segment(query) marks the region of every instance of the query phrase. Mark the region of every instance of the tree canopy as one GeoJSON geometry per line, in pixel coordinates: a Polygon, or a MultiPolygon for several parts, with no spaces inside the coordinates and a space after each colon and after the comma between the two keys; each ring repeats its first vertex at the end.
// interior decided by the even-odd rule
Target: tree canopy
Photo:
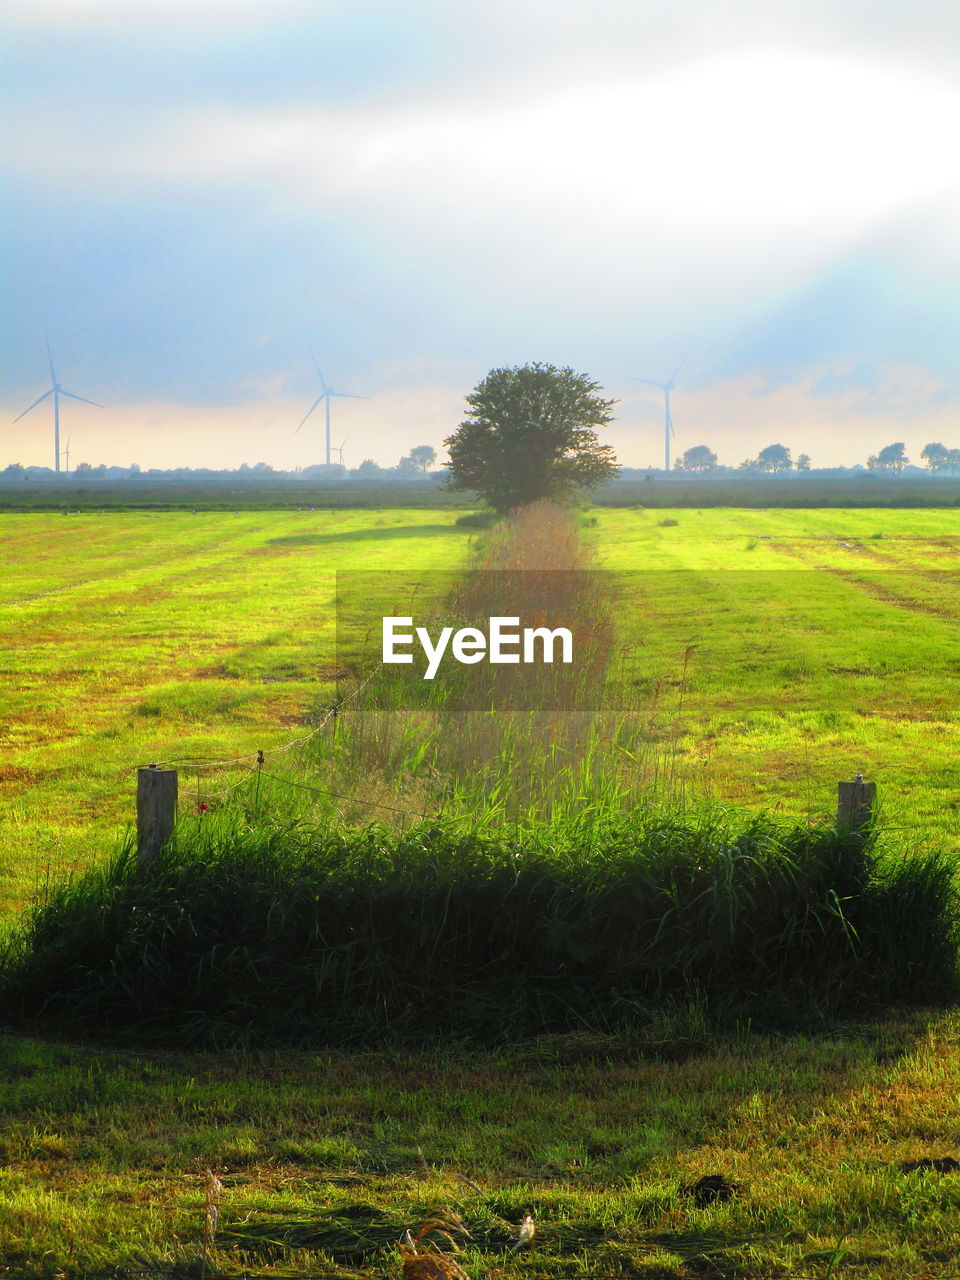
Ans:
{"type": "Polygon", "coordinates": [[[956,472],[960,467],[960,448],[949,448],[938,442],[931,442],[924,446],[920,456],[931,471],[945,471],[956,472]]]}
{"type": "Polygon", "coordinates": [[[614,400],[603,399],[599,384],[569,368],[536,363],[530,365],[492,369],[466,398],[468,416],[444,443],[449,453],[450,486],[478,492],[500,512],[544,498],[555,500],[569,498],[578,488],[592,486],[614,477],[619,469],[611,446],[599,443],[595,429],[611,422],[614,400]]]}
{"type": "Polygon", "coordinates": [[[892,470],[899,473],[909,464],[909,458],[906,456],[904,442],[896,442],[881,449],[877,455],[871,456],[868,460],[868,467],[872,470],[892,470]]]}
{"type": "Polygon", "coordinates": [[[408,456],[412,463],[423,472],[426,472],[429,467],[436,461],[436,451],[431,445],[422,445],[412,448],[408,456]]]}
{"type": "Polygon", "coordinates": [[[704,444],[687,449],[683,454],[681,461],[682,469],[693,471],[706,471],[715,469],[718,464],[717,454],[704,444]]]}
{"type": "Polygon", "coordinates": [[[757,459],[758,468],[762,471],[775,472],[791,469],[792,465],[791,450],[780,443],[767,446],[759,452],[757,459]]]}

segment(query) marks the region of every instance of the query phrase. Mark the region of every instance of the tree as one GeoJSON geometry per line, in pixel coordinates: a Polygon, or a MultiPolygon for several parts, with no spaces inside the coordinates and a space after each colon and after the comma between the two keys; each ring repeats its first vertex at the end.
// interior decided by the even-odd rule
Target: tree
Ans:
{"type": "Polygon", "coordinates": [[[899,474],[910,461],[905,454],[905,447],[903,442],[896,442],[885,447],[870,461],[874,463],[876,468],[894,471],[899,474]]]}
{"type": "Polygon", "coordinates": [[[718,463],[717,455],[705,444],[687,449],[682,456],[682,462],[684,470],[697,471],[706,471],[715,469],[718,463]]]}
{"type": "Polygon", "coordinates": [[[356,475],[361,478],[372,478],[382,475],[382,469],[373,459],[364,459],[356,469],[356,475]]]}
{"type": "Polygon", "coordinates": [[[789,449],[781,444],[773,444],[761,450],[758,455],[757,462],[759,469],[766,472],[777,472],[791,469],[792,465],[791,453],[789,449]]]}
{"type": "Polygon", "coordinates": [[[805,453],[801,453],[796,460],[796,470],[799,472],[808,472],[811,468],[811,459],[809,455],[805,453]]]}
{"type": "Polygon", "coordinates": [[[932,442],[924,446],[920,456],[931,471],[937,471],[945,469],[949,465],[950,451],[941,442],[932,442]]]}
{"type": "Polygon", "coordinates": [[[435,450],[432,446],[426,445],[414,447],[410,452],[409,457],[424,473],[436,460],[437,455],[435,450]]]}
{"type": "Polygon", "coordinates": [[[449,453],[450,488],[477,491],[499,512],[541,499],[568,500],[578,487],[591,487],[615,476],[619,470],[611,446],[599,443],[595,429],[611,421],[614,401],[601,398],[599,385],[584,374],[538,362],[531,365],[492,369],[466,398],[468,416],[444,443],[449,453]]]}

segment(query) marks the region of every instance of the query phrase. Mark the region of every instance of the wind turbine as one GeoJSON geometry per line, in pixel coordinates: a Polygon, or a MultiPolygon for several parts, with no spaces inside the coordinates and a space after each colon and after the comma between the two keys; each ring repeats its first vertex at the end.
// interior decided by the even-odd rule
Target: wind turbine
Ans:
{"type": "Polygon", "coordinates": [[[98,407],[104,407],[97,402],[94,402],[70,392],[63,388],[57,379],[50,349],[49,341],[46,343],[52,388],[44,393],[16,418],[14,422],[18,421],[49,396],[54,397],[55,472],[60,473],[60,407],[59,403],[61,395],[98,407]]]}
{"type": "Polygon", "coordinates": [[[670,391],[673,389],[676,377],[689,357],[689,352],[674,371],[670,378],[665,383],[643,378],[632,378],[638,381],[661,388],[664,392],[665,400],[665,469],[669,474],[670,466],[670,440],[673,433],[673,427],[670,409],[670,391]]]}
{"type": "MultiPolygon", "coordinates": [[[[368,399],[368,397],[337,391],[327,386],[314,354],[311,348],[310,354],[320,381],[322,389],[321,395],[316,399],[296,429],[296,434],[321,402],[325,400],[325,461],[327,466],[331,466],[331,420],[330,401],[332,397],[368,399]]],[[[342,445],[340,450],[342,459],[342,445]]]]}
{"type": "Polygon", "coordinates": [[[350,437],[345,437],[343,441],[339,447],[332,450],[332,452],[339,454],[339,465],[343,466],[343,449],[349,438],[350,437]]]}
{"type": "Polygon", "coordinates": [[[69,473],[70,445],[71,439],[69,436],[64,450],[64,454],[66,459],[66,472],[69,473]]]}

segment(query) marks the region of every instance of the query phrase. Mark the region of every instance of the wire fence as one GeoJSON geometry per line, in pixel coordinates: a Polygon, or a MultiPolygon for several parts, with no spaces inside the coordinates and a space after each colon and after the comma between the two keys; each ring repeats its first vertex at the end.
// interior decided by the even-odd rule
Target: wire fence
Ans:
{"type": "Polygon", "coordinates": [[[307,733],[297,736],[281,746],[268,749],[260,748],[242,755],[226,758],[210,758],[193,756],[168,758],[149,764],[150,769],[182,769],[197,774],[196,804],[199,811],[206,810],[210,801],[222,799],[253,782],[258,787],[262,778],[289,788],[395,814],[422,818],[425,810],[415,810],[385,803],[345,792],[293,780],[275,772],[266,772],[263,767],[269,759],[281,756],[316,737],[332,722],[336,721],[343,709],[360,696],[383,668],[381,662],[358,686],[328,709],[316,726],[307,733]],[[201,784],[203,772],[217,770],[222,772],[244,765],[249,766],[240,779],[216,790],[204,790],[201,784]]]}
{"type": "MultiPolygon", "coordinates": [[[[665,749],[659,765],[660,781],[678,782],[681,799],[709,798],[734,807],[759,808],[785,818],[803,816],[814,822],[829,820],[839,778],[845,773],[848,781],[865,778],[882,786],[882,801],[878,810],[886,814],[882,829],[892,834],[912,833],[920,836],[928,825],[926,814],[904,823],[901,800],[920,780],[954,792],[960,790],[960,777],[953,762],[944,761],[942,766],[873,758],[868,745],[844,747],[842,763],[834,751],[818,761],[807,755],[790,760],[772,758],[766,771],[742,755],[742,741],[737,769],[716,755],[696,758],[696,734],[685,739],[694,749],[692,756],[677,752],[677,742],[661,744],[665,749]]],[[[362,695],[384,667],[380,662],[354,689],[327,708],[317,724],[281,745],[267,749],[260,748],[232,757],[170,757],[152,764],[149,768],[185,770],[196,773],[195,801],[199,813],[251,786],[255,788],[254,807],[259,810],[261,782],[368,810],[421,819],[427,816],[430,807],[413,808],[336,788],[292,778],[266,766],[317,737],[362,695]],[[218,787],[203,786],[211,772],[226,773],[241,769],[243,775],[218,787]]],[[[636,788],[638,797],[643,793],[642,785],[636,788]]]]}

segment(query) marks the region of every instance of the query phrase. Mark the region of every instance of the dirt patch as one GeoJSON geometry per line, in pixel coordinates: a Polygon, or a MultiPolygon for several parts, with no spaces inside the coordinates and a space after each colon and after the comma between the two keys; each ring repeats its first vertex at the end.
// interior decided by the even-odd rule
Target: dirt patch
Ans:
{"type": "Polygon", "coordinates": [[[0,764],[0,784],[26,784],[35,781],[40,775],[33,771],[9,764],[0,764]]]}

